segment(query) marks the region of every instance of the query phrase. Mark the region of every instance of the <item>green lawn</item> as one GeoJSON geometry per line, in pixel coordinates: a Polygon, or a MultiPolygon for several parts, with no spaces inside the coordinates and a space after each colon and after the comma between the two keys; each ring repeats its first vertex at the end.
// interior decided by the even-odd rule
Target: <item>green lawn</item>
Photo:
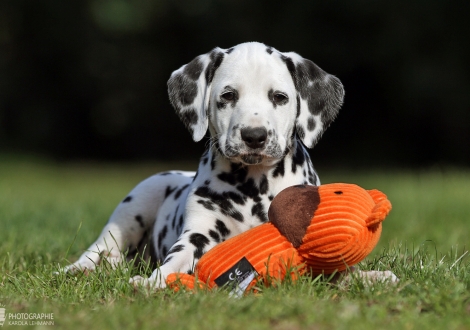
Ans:
{"type": "MultiPolygon", "coordinates": [[[[133,268],[113,271],[104,266],[88,276],[52,275],[58,268],[66,264],[66,259],[73,260],[96,238],[114,208],[136,183],[157,171],[175,168],[175,164],[105,164],[97,163],[60,165],[28,158],[0,157],[0,308],[5,308],[7,317],[4,327],[16,328],[9,324],[8,313],[53,313],[54,325],[43,328],[56,328],[223,329],[441,329],[470,329],[470,260],[468,256],[470,225],[470,171],[455,169],[361,171],[357,172],[317,168],[324,183],[335,182],[357,183],[365,188],[376,188],[386,193],[393,204],[393,210],[384,223],[382,238],[374,252],[359,266],[364,269],[392,270],[402,279],[396,287],[380,284],[366,286],[354,280],[349,287],[333,286],[322,281],[305,278],[295,284],[287,283],[275,288],[264,288],[260,294],[236,299],[228,298],[226,292],[174,293],[168,290],[151,293],[133,289],[128,283],[129,277],[139,271],[133,268]]],[[[189,164],[179,168],[188,169],[189,164]]]]}

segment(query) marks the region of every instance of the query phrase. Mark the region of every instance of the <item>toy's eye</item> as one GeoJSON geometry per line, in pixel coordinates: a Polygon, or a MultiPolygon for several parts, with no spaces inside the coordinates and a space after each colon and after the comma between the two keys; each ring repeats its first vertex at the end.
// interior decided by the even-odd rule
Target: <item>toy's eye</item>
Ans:
{"type": "Polygon", "coordinates": [[[341,191],[335,191],[334,193],[338,195],[340,195],[344,193],[341,191]]]}
{"type": "Polygon", "coordinates": [[[224,93],[220,96],[225,100],[228,101],[233,101],[235,98],[235,93],[230,91],[224,93]]]}

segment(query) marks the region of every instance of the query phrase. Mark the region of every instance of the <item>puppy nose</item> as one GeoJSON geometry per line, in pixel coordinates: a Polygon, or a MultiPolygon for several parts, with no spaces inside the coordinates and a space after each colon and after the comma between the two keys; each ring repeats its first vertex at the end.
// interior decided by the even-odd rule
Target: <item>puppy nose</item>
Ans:
{"type": "Polygon", "coordinates": [[[243,128],[241,131],[241,137],[242,139],[248,147],[255,149],[264,147],[267,137],[267,132],[266,128],[262,127],[258,127],[252,128],[253,127],[249,127],[247,128],[243,128]]]}

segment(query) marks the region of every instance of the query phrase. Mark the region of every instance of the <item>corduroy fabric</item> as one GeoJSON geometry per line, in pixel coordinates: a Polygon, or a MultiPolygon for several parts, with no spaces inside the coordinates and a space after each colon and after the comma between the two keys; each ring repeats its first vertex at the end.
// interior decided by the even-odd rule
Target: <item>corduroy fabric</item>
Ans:
{"type": "MultiPolygon", "coordinates": [[[[271,278],[282,280],[288,275],[292,278],[307,271],[314,274],[330,274],[336,271],[342,271],[364,259],[375,247],[381,235],[383,221],[391,209],[391,204],[385,194],[377,190],[366,190],[354,184],[335,183],[318,187],[308,186],[296,186],[285,189],[278,196],[284,193],[295,194],[298,188],[304,193],[306,188],[318,191],[320,202],[316,201],[315,211],[305,232],[301,245],[297,248],[279,231],[273,223],[267,223],[249,230],[218,245],[206,253],[199,261],[195,269],[195,275],[174,273],[167,277],[167,284],[176,289],[183,285],[188,289],[193,289],[197,286],[202,289],[216,286],[214,280],[223,274],[244,257],[250,262],[261,278],[267,283],[271,278]]],[[[299,208],[308,208],[308,205],[298,205],[299,208]]],[[[295,219],[288,219],[289,222],[295,224],[295,219]]],[[[277,209],[282,209],[282,205],[277,205],[277,209]]],[[[272,203],[277,202],[277,196],[272,203]]]]}

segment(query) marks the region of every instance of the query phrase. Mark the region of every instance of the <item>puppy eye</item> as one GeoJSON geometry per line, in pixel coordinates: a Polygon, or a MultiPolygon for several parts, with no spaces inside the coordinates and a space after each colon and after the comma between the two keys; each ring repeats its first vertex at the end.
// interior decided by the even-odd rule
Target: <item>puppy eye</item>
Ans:
{"type": "Polygon", "coordinates": [[[227,101],[233,101],[235,98],[235,93],[230,91],[228,92],[226,92],[221,95],[222,98],[227,101]]]}
{"type": "Polygon", "coordinates": [[[288,98],[285,94],[279,93],[275,93],[273,96],[273,101],[278,104],[283,103],[285,103],[288,99],[288,98]]]}

